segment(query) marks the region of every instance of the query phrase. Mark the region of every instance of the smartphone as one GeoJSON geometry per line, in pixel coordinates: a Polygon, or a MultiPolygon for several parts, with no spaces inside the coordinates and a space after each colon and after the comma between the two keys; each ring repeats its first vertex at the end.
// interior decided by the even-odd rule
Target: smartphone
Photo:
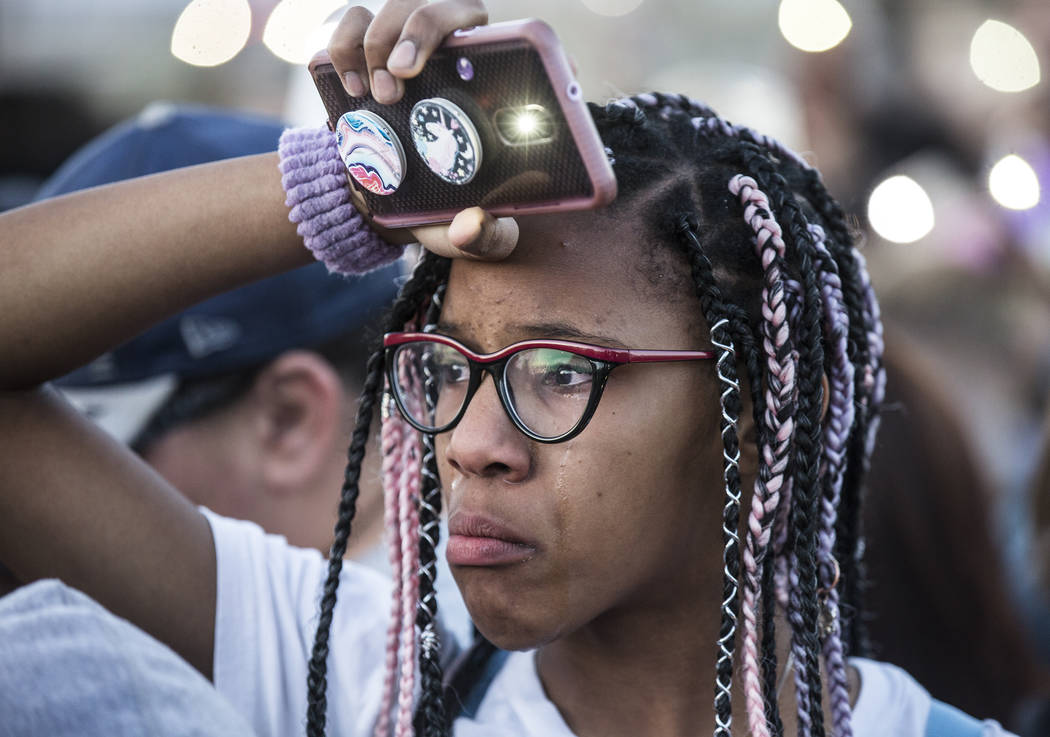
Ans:
{"type": "Polygon", "coordinates": [[[551,28],[541,21],[524,19],[455,31],[435,52],[419,76],[405,81],[405,96],[393,105],[381,105],[369,96],[354,98],[347,94],[325,51],[314,57],[309,68],[327,111],[329,128],[336,133],[340,154],[374,221],[389,228],[450,221],[462,209],[478,205],[497,216],[531,214],[594,208],[610,203],[616,194],[615,176],[567,58],[551,28]]]}

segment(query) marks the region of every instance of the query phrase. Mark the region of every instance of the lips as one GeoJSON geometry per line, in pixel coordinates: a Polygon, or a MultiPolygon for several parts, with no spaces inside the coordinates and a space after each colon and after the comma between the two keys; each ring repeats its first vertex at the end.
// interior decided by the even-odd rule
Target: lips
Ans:
{"type": "Polygon", "coordinates": [[[446,557],[450,565],[469,566],[503,566],[522,562],[534,556],[538,552],[535,544],[502,522],[483,515],[458,512],[449,518],[449,538],[446,550],[446,557]]]}

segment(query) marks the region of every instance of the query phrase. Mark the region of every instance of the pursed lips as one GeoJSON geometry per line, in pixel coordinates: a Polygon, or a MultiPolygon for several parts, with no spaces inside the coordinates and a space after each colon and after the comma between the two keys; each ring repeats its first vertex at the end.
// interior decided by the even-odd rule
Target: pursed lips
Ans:
{"type": "Polygon", "coordinates": [[[502,521],[486,515],[459,510],[448,519],[449,537],[446,556],[450,565],[481,566],[498,566],[522,562],[534,556],[537,551],[537,545],[502,521]]]}

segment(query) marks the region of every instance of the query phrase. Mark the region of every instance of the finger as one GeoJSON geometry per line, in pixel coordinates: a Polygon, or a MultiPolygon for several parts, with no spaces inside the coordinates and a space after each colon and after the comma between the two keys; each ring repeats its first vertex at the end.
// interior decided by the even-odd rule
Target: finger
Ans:
{"type": "Polygon", "coordinates": [[[364,35],[363,46],[372,94],[376,101],[385,104],[393,104],[400,99],[404,92],[403,82],[390,74],[386,67],[388,59],[410,15],[422,5],[426,0],[389,0],[375,17],[364,35]]]}
{"type": "Polygon", "coordinates": [[[387,69],[396,78],[405,79],[414,77],[420,73],[426,61],[449,34],[458,29],[486,24],[488,20],[487,10],[479,0],[441,0],[416,9],[406,20],[392,52],[386,62],[387,69]]]}
{"type": "Polygon", "coordinates": [[[369,85],[366,60],[363,45],[364,36],[374,17],[370,11],[362,7],[351,7],[341,18],[332,36],[328,46],[328,54],[348,94],[355,97],[361,97],[368,93],[369,85]]]}
{"type": "Polygon", "coordinates": [[[515,249],[518,237],[518,224],[513,218],[495,218],[479,208],[471,208],[458,213],[450,225],[428,226],[413,229],[413,233],[423,246],[436,254],[450,258],[462,258],[493,261],[503,259],[515,249]]]}

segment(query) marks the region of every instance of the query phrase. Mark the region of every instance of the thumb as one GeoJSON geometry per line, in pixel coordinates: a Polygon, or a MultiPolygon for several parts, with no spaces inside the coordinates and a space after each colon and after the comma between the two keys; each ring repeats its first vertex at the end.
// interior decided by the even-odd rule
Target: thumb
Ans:
{"type": "Polygon", "coordinates": [[[434,253],[445,257],[495,261],[507,257],[516,247],[519,232],[517,222],[509,217],[497,219],[480,208],[476,207],[459,212],[448,226],[430,226],[414,228],[413,232],[423,246],[434,253]]]}

